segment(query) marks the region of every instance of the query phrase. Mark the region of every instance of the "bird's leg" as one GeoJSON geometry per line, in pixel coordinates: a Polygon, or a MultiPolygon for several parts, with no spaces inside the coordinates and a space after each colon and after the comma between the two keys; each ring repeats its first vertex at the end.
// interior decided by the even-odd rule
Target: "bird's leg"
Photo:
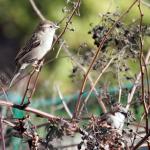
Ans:
{"type": "Polygon", "coordinates": [[[37,73],[34,83],[34,85],[32,89],[31,93],[28,98],[28,101],[29,103],[35,91],[37,82],[39,75],[40,72],[43,65],[44,60],[42,60],[44,59],[40,60],[35,68],[35,70],[37,73]]]}
{"type": "Polygon", "coordinates": [[[45,60],[43,60],[39,61],[37,64],[37,62],[33,64],[34,68],[32,72],[30,74],[27,84],[26,89],[24,94],[20,105],[15,104],[14,107],[19,109],[23,109],[22,110],[27,107],[30,103],[30,101],[35,91],[36,86],[39,74],[43,65],[43,61],[45,60]],[[32,77],[36,71],[37,73],[36,77],[34,83],[32,90],[31,88],[29,88],[32,77]],[[30,95],[28,96],[27,97],[27,101],[28,99],[27,103],[24,103],[26,95],[30,95]],[[30,92],[29,93],[29,94],[26,93],[30,92]]]}
{"type": "Polygon", "coordinates": [[[41,69],[43,65],[43,61],[45,60],[41,60],[39,61],[38,62],[36,66],[35,65],[35,70],[36,72],[40,72],[41,69]]]}
{"type": "Polygon", "coordinates": [[[38,65],[38,60],[35,60],[32,64],[32,65],[35,69],[38,65]]]}
{"type": "Polygon", "coordinates": [[[30,102],[29,99],[27,103],[24,103],[25,99],[26,96],[28,91],[30,90],[29,86],[33,75],[34,75],[35,71],[35,68],[30,74],[26,87],[26,89],[22,99],[21,104],[17,105],[19,104],[15,104],[14,107],[22,110],[27,107],[30,103],[30,102]]]}

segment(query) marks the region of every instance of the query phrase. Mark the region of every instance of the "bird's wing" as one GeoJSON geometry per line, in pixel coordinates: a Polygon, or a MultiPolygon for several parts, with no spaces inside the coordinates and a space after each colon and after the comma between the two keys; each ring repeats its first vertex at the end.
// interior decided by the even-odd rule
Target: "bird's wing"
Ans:
{"type": "Polygon", "coordinates": [[[16,62],[23,57],[25,56],[23,55],[25,55],[31,51],[33,51],[31,50],[39,46],[40,45],[40,41],[37,37],[36,33],[34,33],[31,38],[30,38],[22,49],[20,49],[20,50],[15,58],[15,60],[16,62]]]}

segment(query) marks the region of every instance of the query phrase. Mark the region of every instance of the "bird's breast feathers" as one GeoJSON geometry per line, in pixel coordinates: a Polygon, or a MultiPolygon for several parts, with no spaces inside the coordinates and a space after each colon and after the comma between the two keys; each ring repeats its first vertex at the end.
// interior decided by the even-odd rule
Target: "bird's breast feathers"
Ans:
{"type": "Polygon", "coordinates": [[[36,51],[35,54],[38,60],[39,58],[39,60],[42,59],[51,48],[53,40],[54,34],[55,33],[46,33],[48,34],[40,35],[39,39],[40,37],[41,41],[40,45],[36,48],[33,50],[36,51]]]}

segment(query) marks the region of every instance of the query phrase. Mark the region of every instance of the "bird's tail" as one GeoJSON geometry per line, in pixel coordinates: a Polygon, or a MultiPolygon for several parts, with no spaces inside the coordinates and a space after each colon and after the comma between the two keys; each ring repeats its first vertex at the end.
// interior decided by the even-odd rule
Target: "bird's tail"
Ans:
{"type": "Polygon", "coordinates": [[[11,88],[11,86],[12,86],[14,82],[20,74],[20,71],[19,71],[16,73],[15,74],[10,83],[9,88],[11,88]]]}
{"type": "Polygon", "coordinates": [[[14,74],[14,76],[11,81],[9,87],[9,89],[17,78],[28,65],[29,64],[22,64],[20,68],[20,66],[16,68],[16,70],[14,74]]]}

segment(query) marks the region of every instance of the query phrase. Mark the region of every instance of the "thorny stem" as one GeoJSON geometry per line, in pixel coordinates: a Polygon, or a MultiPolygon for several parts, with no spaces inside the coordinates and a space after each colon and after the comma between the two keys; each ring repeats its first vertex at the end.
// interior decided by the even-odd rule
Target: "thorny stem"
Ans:
{"type": "Polygon", "coordinates": [[[110,34],[119,20],[121,20],[130,10],[136,3],[138,0],[135,0],[130,6],[123,14],[123,15],[119,17],[119,18],[112,26],[108,31],[104,37],[102,39],[96,52],[90,65],[84,77],[83,84],[82,82],[81,88],[77,102],[75,107],[73,119],[76,119],[78,117],[77,114],[78,113],[81,101],[81,99],[83,92],[85,88],[86,83],[88,75],[92,68],[96,60],[99,55],[100,51],[107,39],[110,34]]]}
{"type": "Polygon", "coordinates": [[[142,66],[143,58],[143,40],[142,31],[142,27],[143,17],[144,15],[141,9],[141,4],[140,0],[139,1],[138,6],[140,14],[140,23],[139,27],[140,35],[140,63],[141,77],[142,92],[142,101],[144,108],[146,119],[146,132],[148,135],[148,114],[147,105],[145,99],[145,95],[144,88],[145,90],[144,85],[144,70],[142,66]]]}

